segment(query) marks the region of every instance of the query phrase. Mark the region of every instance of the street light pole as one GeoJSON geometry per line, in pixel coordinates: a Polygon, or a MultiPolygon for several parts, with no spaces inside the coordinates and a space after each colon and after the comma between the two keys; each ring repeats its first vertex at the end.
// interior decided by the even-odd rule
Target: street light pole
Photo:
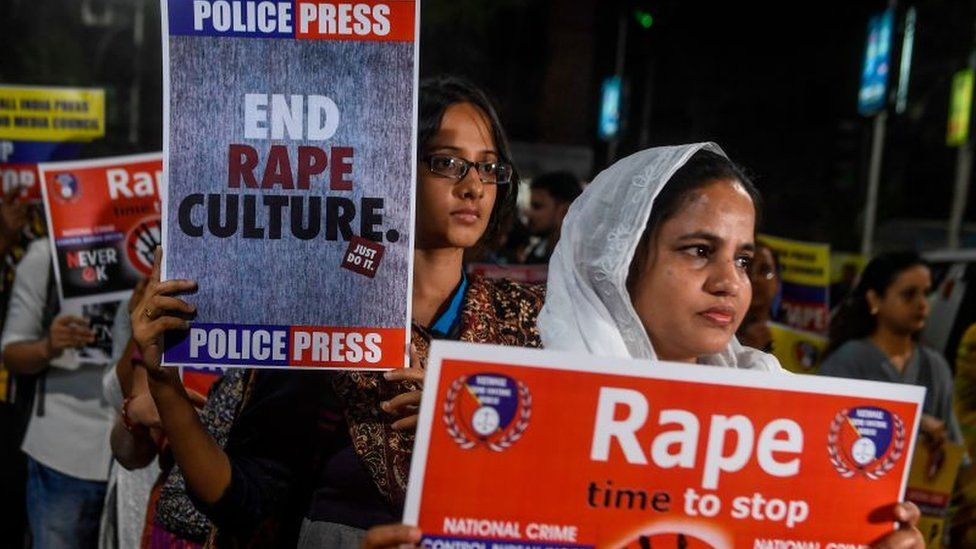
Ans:
{"type": "MultiPolygon", "coordinates": [[[[623,92],[623,76],[625,60],[627,32],[627,28],[626,7],[621,7],[618,19],[618,31],[616,51],[614,75],[618,78],[621,83],[621,95],[623,92]]],[[[608,142],[606,164],[608,165],[612,164],[616,157],[620,139],[620,131],[623,126],[623,121],[621,116],[617,132],[608,142]]],[[[623,109],[623,102],[621,96],[621,112],[623,109]]]]}
{"type": "MultiPolygon", "coordinates": [[[[947,231],[947,247],[951,249],[960,248],[961,238],[960,234],[968,198],[968,191],[972,172],[973,154],[973,140],[970,134],[971,120],[971,109],[969,115],[964,122],[966,130],[965,141],[958,145],[957,150],[956,175],[954,185],[953,199],[951,205],[950,216],[947,231]]],[[[976,47],[969,53],[968,68],[972,71],[976,70],[976,47]]],[[[967,100],[972,101],[971,96],[967,100]]]]}
{"type": "Polygon", "coordinates": [[[876,217],[882,160],[887,114],[887,110],[882,110],[874,116],[871,156],[869,166],[868,187],[861,247],[861,256],[870,257],[872,250],[876,217]]]}

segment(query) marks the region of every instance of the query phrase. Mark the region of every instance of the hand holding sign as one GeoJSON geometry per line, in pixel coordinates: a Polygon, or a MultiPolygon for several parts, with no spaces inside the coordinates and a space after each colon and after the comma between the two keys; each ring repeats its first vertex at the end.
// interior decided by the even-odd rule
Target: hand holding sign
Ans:
{"type": "Polygon", "coordinates": [[[410,353],[411,367],[406,369],[389,371],[384,374],[384,378],[389,381],[412,382],[420,385],[421,389],[414,390],[403,393],[381,404],[381,408],[387,413],[399,418],[391,425],[393,429],[403,431],[412,431],[416,430],[420,405],[422,397],[422,389],[424,377],[424,370],[413,344],[410,353]]]}
{"type": "Polygon", "coordinates": [[[402,524],[392,524],[374,527],[368,530],[361,546],[361,549],[399,549],[403,547],[416,547],[421,539],[421,532],[418,528],[402,524]]]}
{"type": "Polygon", "coordinates": [[[159,379],[161,376],[178,378],[173,370],[173,376],[167,376],[161,367],[163,335],[167,330],[185,330],[189,328],[189,322],[177,314],[191,315],[196,311],[194,306],[171,295],[196,290],[196,282],[176,279],[160,282],[161,249],[157,248],[155,252],[152,273],[141,300],[130,312],[133,338],[143,356],[143,364],[152,377],[159,379]]]}
{"type": "Polygon", "coordinates": [[[900,529],[885,536],[871,547],[875,549],[924,549],[926,545],[921,533],[917,527],[920,517],[920,510],[916,505],[910,502],[905,502],[894,505],[894,517],[899,524],[900,529]]]}
{"type": "Polygon", "coordinates": [[[95,333],[90,328],[87,320],[81,317],[69,315],[63,315],[56,318],[52,323],[46,342],[47,355],[49,360],[60,357],[64,350],[71,348],[82,348],[95,341],[95,333]]]}

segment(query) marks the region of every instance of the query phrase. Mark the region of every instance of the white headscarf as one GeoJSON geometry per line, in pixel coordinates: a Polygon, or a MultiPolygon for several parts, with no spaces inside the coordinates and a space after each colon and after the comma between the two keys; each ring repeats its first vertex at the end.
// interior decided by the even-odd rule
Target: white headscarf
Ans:
{"type": "MultiPolygon", "coordinates": [[[[572,205],[562,225],[561,236],[550,261],[546,299],[537,321],[544,348],[562,350],[584,351],[594,355],[656,359],[656,353],[631,301],[626,284],[631,262],[650,216],[655,198],[677,170],[701,149],[727,156],[714,142],[689,145],[654,148],[642,151],[620,160],[599,174],[572,205]]],[[[698,358],[700,362],[714,365],[770,371],[782,371],[780,364],[772,355],[743,346],[733,337],[725,350],[718,354],[698,358]]]]}

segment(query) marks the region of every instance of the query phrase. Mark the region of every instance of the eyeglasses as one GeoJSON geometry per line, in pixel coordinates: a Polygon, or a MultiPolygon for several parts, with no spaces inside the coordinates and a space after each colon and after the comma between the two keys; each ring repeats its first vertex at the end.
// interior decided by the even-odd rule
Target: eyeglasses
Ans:
{"type": "Polygon", "coordinates": [[[459,181],[464,179],[471,167],[475,167],[480,180],[484,184],[506,185],[510,183],[513,172],[513,168],[511,164],[501,161],[493,161],[473,162],[463,158],[442,154],[432,154],[420,159],[426,162],[431,172],[444,177],[453,178],[459,181]]]}

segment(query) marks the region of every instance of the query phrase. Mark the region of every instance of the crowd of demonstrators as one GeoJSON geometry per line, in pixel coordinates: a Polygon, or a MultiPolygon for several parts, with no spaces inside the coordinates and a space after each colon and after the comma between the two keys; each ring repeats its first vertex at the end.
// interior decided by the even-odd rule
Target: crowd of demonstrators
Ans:
{"type": "MultiPolygon", "coordinates": [[[[418,529],[400,525],[428,351],[433,339],[567,350],[594,355],[643,358],[783,374],[762,333],[748,327],[765,322],[777,285],[775,258],[754,243],[760,196],[745,175],[714,143],[654,148],[624,158],[603,171],[581,195],[579,181],[563,173],[535,178],[530,226],[546,240],[537,257],[550,260],[547,286],[467,276],[464,269],[465,252],[497,239],[514,207],[519,180],[504,131],[492,103],[478,88],[461,79],[443,77],[422,81],[419,93],[417,208],[412,293],[411,368],[383,373],[230,369],[204,396],[185,388],[176,370],[160,367],[163,334],[170,330],[185,330],[196,309],[187,295],[197,287],[193,280],[159,280],[160,250],[151,277],[137,288],[116,319],[112,365],[77,364],[66,350],[88,344],[94,336],[84,319],[60,315],[48,239],[33,241],[18,266],[2,338],[4,364],[10,371],[39,378],[23,448],[29,459],[26,501],[34,547],[389,547],[420,542],[418,529]],[[746,339],[756,331],[756,349],[738,342],[737,331],[746,339]]],[[[876,346],[884,366],[899,360],[900,381],[937,386],[941,392],[926,401],[926,433],[954,432],[951,409],[945,414],[945,396],[953,393],[944,362],[913,339],[924,319],[928,272],[917,259],[870,268],[851,297],[862,296],[870,325],[838,341],[835,361],[845,356],[847,346],[864,341],[876,346]]],[[[903,524],[881,543],[891,547],[922,547],[917,507],[891,502],[891,518],[903,524]]]]}
{"type": "MultiPolygon", "coordinates": [[[[0,500],[0,531],[14,539],[23,539],[26,529],[25,498],[27,461],[20,448],[30,411],[30,403],[35,387],[32,379],[22,378],[19,384],[5,370],[1,375],[6,376],[8,389],[7,399],[0,402],[0,493],[5,494],[0,500]]],[[[0,206],[0,312],[6,311],[14,279],[15,266],[24,255],[29,243],[44,234],[46,228],[40,207],[15,200],[16,188],[12,188],[6,193],[0,206]]],[[[0,313],[0,329],[7,315],[0,313]]]]}
{"type": "Polygon", "coordinates": [[[93,545],[96,541],[111,456],[108,441],[112,410],[102,397],[101,382],[103,367],[81,363],[67,350],[86,346],[96,339],[85,318],[61,314],[48,237],[32,242],[18,265],[9,301],[2,339],[3,362],[7,370],[15,374],[37,375],[36,392],[22,447],[28,457],[27,512],[35,547],[65,547],[93,545]]]}
{"type": "MultiPolygon", "coordinates": [[[[961,427],[966,448],[971,460],[976,454],[976,323],[968,327],[960,341],[956,357],[954,387],[954,408],[961,427]]],[[[954,498],[955,513],[952,518],[952,523],[949,529],[950,539],[961,546],[976,546],[976,467],[963,468],[960,473],[954,498]]]]}

